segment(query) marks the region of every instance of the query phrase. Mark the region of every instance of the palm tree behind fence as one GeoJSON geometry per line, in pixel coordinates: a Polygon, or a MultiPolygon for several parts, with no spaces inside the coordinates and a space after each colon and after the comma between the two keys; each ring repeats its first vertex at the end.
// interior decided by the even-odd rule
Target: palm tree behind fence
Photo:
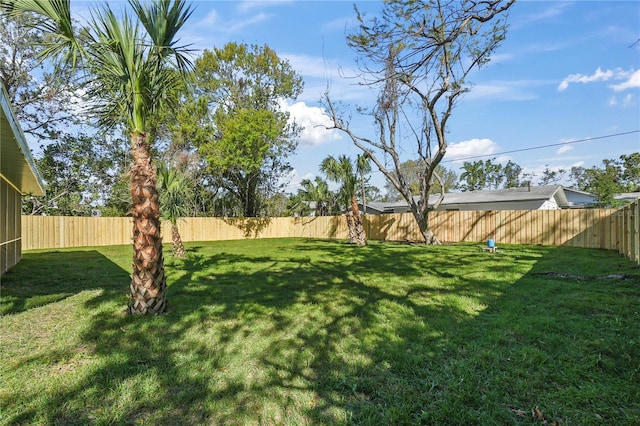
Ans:
{"type": "Polygon", "coordinates": [[[161,205],[161,215],[163,219],[167,220],[171,223],[172,247],[172,253],[174,257],[183,258],[185,255],[185,251],[179,231],[178,226],[178,220],[183,217],[189,214],[188,203],[190,198],[192,198],[191,183],[187,176],[175,169],[171,169],[164,165],[160,165],[158,169],[158,188],[161,205]]]}
{"type": "Polygon", "coordinates": [[[362,246],[366,245],[366,236],[362,219],[357,202],[356,195],[359,180],[364,181],[361,177],[370,171],[370,167],[368,162],[364,156],[359,156],[354,165],[347,156],[342,155],[337,158],[329,156],[321,162],[320,169],[329,179],[340,184],[339,192],[339,196],[345,210],[345,214],[349,235],[349,241],[362,246]]]}

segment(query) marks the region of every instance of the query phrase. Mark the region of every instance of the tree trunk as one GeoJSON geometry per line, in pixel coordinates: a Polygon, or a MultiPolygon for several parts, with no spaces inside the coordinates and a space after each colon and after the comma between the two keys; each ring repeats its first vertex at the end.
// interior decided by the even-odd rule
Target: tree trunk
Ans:
{"type": "Polygon", "coordinates": [[[365,246],[367,243],[367,239],[363,224],[362,217],[359,210],[355,196],[351,196],[351,202],[353,213],[354,242],[360,246],[365,246]]]}
{"type": "Polygon", "coordinates": [[[423,237],[425,244],[430,245],[440,245],[441,243],[437,238],[434,233],[429,226],[428,210],[423,212],[422,211],[422,215],[418,215],[414,214],[418,223],[421,234],[423,237]]]}
{"type": "Polygon", "coordinates": [[[128,314],[151,314],[156,315],[166,311],[166,284],[163,261],[159,199],[156,187],[156,173],[152,163],[147,133],[133,132],[132,137],[132,145],[133,161],[130,184],[133,203],[132,213],[133,219],[133,269],[131,287],[131,300],[128,309],[128,314]]]}
{"type": "Polygon", "coordinates": [[[242,198],[243,207],[243,211],[244,217],[257,217],[257,177],[251,174],[247,177],[247,181],[245,187],[245,192],[242,198]]]}
{"type": "Polygon", "coordinates": [[[345,216],[347,224],[349,240],[349,243],[354,243],[355,241],[354,219],[351,213],[347,210],[346,212],[345,210],[345,216]]]}
{"type": "Polygon", "coordinates": [[[171,232],[172,232],[172,253],[174,257],[180,258],[184,258],[185,254],[185,250],[181,238],[177,225],[173,224],[171,232]]]}

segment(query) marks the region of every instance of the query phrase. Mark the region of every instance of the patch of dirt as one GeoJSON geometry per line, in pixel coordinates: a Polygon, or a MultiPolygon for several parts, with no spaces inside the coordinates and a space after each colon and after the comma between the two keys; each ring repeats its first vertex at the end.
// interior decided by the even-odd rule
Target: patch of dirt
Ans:
{"type": "Polygon", "coordinates": [[[94,348],[86,345],[81,345],[74,350],[72,355],[68,358],[55,363],[50,367],[53,374],[62,374],[74,371],[83,366],[91,362],[92,356],[94,352],[94,348]]]}
{"type": "Polygon", "coordinates": [[[581,281],[598,280],[625,280],[638,279],[639,277],[634,275],[628,274],[613,274],[601,276],[595,276],[572,274],[568,273],[556,272],[543,272],[541,273],[534,273],[531,275],[538,276],[543,276],[552,278],[569,279],[573,279],[581,281]]]}

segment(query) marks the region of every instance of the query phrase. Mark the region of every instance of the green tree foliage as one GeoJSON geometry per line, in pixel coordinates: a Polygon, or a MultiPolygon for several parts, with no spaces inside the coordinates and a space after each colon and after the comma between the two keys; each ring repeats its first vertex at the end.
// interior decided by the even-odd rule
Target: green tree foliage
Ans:
{"type": "Polygon", "coordinates": [[[540,178],[538,182],[539,185],[547,185],[556,184],[560,181],[567,175],[569,171],[561,168],[556,170],[552,170],[549,165],[545,165],[545,169],[544,169],[540,178]]]}
{"type": "Polygon", "coordinates": [[[114,183],[104,195],[104,202],[99,208],[101,216],[110,217],[123,217],[131,215],[131,200],[129,171],[127,170],[121,173],[114,182],[114,183]]]}
{"type": "Polygon", "coordinates": [[[513,188],[523,186],[522,175],[523,174],[522,167],[515,163],[509,160],[506,164],[502,165],[502,172],[504,179],[503,188],[513,188]]]}
{"type": "Polygon", "coordinates": [[[105,195],[111,191],[126,167],[126,142],[120,139],[107,142],[102,134],[91,135],[81,134],[77,136],[65,134],[58,140],[44,147],[41,157],[36,159],[36,165],[45,182],[46,195],[42,197],[25,196],[23,202],[23,213],[36,215],[89,216],[103,204],[105,195]]]}
{"type": "Polygon", "coordinates": [[[474,162],[463,162],[463,171],[460,175],[460,182],[457,188],[463,191],[475,191],[483,189],[487,186],[487,180],[484,173],[484,161],[476,161],[474,162]]]}
{"type": "Polygon", "coordinates": [[[504,165],[494,162],[496,158],[463,163],[463,171],[460,175],[457,188],[463,191],[494,190],[521,186],[521,178],[522,168],[514,162],[509,161],[504,165]]]}
{"type": "Polygon", "coordinates": [[[291,169],[286,159],[297,147],[298,127],[289,121],[289,114],[281,109],[280,102],[285,99],[294,100],[301,93],[303,85],[301,77],[294,71],[286,60],[279,58],[275,52],[267,46],[261,46],[230,43],[223,47],[205,51],[195,64],[195,84],[191,100],[186,104],[186,108],[196,108],[197,112],[194,116],[214,131],[207,133],[197,132],[198,125],[186,118],[182,127],[192,134],[188,136],[198,148],[200,155],[207,160],[213,183],[221,186],[225,193],[238,200],[243,216],[259,216],[263,210],[260,203],[279,191],[282,179],[291,169]]]}
{"type": "Polygon", "coordinates": [[[40,54],[45,38],[45,32],[37,26],[38,21],[34,14],[26,12],[17,14],[0,13],[0,78],[4,84],[13,108],[25,134],[48,141],[58,138],[68,125],[74,121],[74,93],[76,89],[73,69],[65,63],[54,63],[46,62],[47,68],[40,54]]]}
{"type": "Polygon", "coordinates": [[[265,207],[265,215],[268,217],[283,217],[288,215],[288,208],[289,198],[285,193],[279,192],[267,198],[264,203],[265,207]]]}
{"type": "Polygon", "coordinates": [[[515,0],[493,0],[482,2],[468,0],[446,2],[431,0],[416,1],[400,0],[385,1],[380,17],[368,18],[358,13],[359,29],[348,37],[348,44],[358,53],[365,84],[378,92],[377,102],[373,108],[359,108],[371,116],[377,133],[375,137],[365,137],[354,133],[327,93],[326,100],[333,127],[342,131],[367,155],[408,203],[426,244],[440,243],[429,226],[429,211],[443,201],[441,196],[434,207],[429,205],[428,196],[434,183],[443,181],[436,168],[446,153],[448,142],[446,138],[449,118],[461,97],[471,89],[468,78],[473,71],[489,62],[491,54],[505,37],[507,27],[502,17],[515,0]],[[414,198],[410,177],[403,174],[401,156],[402,152],[416,152],[420,167],[414,171],[419,183],[419,196],[414,198]],[[387,169],[387,161],[392,163],[392,169],[387,169]]]}
{"type": "Polygon", "coordinates": [[[622,155],[617,159],[604,159],[600,168],[595,166],[590,168],[576,167],[572,167],[570,175],[574,182],[577,189],[595,194],[597,196],[598,206],[603,207],[616,207],[620,204],[614,197],[616,194],[626,192],[640,192],[640,153],[636,152],[628,155],[622,155]]]}
{"type": "MultiPolygon", "coordinates": [[[[214,143],[201,144],[200,151],[201,155],[207,159],[208,166],[215,176],[219,177],[223,186],[241,202],[244,216],[257,216],[258,212],[261,190],[265,188],[266,181],[274,179],[268,173],[279,159],[273,142],[277,141],[286,125],[286,117],[265,109],[240,109],[231,114],[221,113],[216,114],[217,131],[219,136],[214,143]]],[[[281,168],[281,171],[290,170],[287,168],[281,168]]],[[[279,146],[286,150],[290,148],[279,146]]]]}

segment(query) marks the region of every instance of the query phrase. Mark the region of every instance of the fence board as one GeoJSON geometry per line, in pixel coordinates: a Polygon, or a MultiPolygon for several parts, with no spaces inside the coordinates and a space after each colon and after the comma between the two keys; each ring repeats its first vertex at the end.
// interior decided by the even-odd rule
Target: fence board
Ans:
{"type": "MultiPolygon", "coordinates": [[[[461,211],[431,212],[430,223],[436,235],[442,242],[484,242],[490,238],[501,244],[524,244],[565,245],[579,247],[613,249],[640,264],[640,205],[636,202],[621,209],[558,210],[526,211],[461,211]]],[[[348,233],[344,216],[325,217],[271,218],[184,218],[177,223],[184,241],[208,241],[253,238],[293,237],[347,239],[348,233]]],[[[22,216],[22,250],[91,246],[130,244],[132,231],[131,218],[52,217],[42,216],[22,216]]],[[[381,215],[369,215],[364,217],[368,238],[374,240],[422,240],[420,232],[412,213],[381,215]]],[[[164,243],[171,243],[171,224],[164,221],[162,225],[164,243]]]]}

